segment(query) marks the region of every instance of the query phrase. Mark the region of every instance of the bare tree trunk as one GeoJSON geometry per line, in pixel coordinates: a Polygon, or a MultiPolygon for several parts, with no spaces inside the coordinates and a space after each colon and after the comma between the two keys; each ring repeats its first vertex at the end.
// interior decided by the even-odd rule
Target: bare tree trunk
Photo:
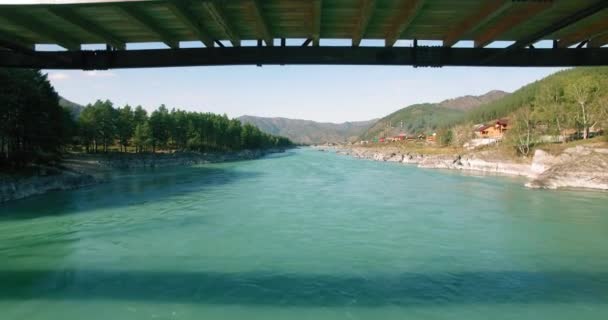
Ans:
{"type": "Polygon", "coordinates": [[[583,134],[583,139],[586,140],[588,139],[589,133],[589,128],[588,124],[586,108],[586,104],[583,102],[579,102],[579,103],[581,107],[582,114],[583,134]]]}

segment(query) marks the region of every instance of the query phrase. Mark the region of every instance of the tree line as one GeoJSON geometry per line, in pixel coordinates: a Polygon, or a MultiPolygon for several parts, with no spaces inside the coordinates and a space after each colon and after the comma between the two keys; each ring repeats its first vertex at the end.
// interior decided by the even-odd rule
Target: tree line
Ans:
{"type": "Polygon", "coordinates": [[[103,101],[99,100],[84,107],[78,116],[74,117],[71,112],[59,105],[59,96],[43,73],[38,70],[0,69],[0,168],[25,166],[30,163],[47,162],[59,159],[60,155],[69,148],[83,149],[87,152],[107,152],[117,146],[122,152],[193,151],[236,151],[246,149],[260,149],[289,147],[293,144],[289,139],[264,133],[254,126],[220,115],[171,109],[162,105],[149,114],[140,106],[134,108],[130,106],[116,107],[108,100],[103,101]]]}
{"type": "Polygon", "coordinates": [[[44,162],[51,161],[56,158],[58,153],[74,132],[70,113],[58,105],[59,96],[47,79],[41,72],[35,70],[13,69],[0,69],[0,168],[5,167],[20,166],[32,162],[44,162]]]}
{"type": "Polygon", "coordinates": [[[177,109],[169,109],[163,104],[148,115],[147,111],[140,106],[134,108],[128,105],[116,108],[110,100],[103,101],[99,100],[84,107],[78,119],[79,134],[76,143],[84,147],[87,152],[108,152],[110,147],[117,144],[122,152],[130,150],[137,152],[155,152],[159,150],[198,151],[236,151],[246,149],[260,149],[289,147],[292,143],[289,139],[267,134],[250,124],[243,124],[238,120],[229,118],[225,115],[219,115],[211,113],[189,112],[177,109]]]}

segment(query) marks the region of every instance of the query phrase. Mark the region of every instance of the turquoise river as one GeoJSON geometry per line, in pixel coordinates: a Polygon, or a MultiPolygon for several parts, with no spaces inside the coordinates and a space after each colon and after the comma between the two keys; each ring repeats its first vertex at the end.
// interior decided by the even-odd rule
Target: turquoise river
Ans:
{"type": "Polygon", "coordinates": [[[79,190],[53,193],[0,205],[0,319],[115,320],[134,319],[608,319],[608,193],[587,191],[549,191],[525,189],[522,180],[505,177],[466,175],[457,172],[425,170],[403,165],[365,161],[306,148],[273,155],[259,160],[178,168],[118,172],[110,182],[79,190]]]}

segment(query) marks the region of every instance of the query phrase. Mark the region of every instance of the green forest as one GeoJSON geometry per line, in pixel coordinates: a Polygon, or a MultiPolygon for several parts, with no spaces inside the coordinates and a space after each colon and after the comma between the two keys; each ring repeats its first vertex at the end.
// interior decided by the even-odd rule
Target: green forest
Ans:
{"type": "Polygon", "coordinates": [[[439,131],[440,135],[444,144],[462,145],[464,141],[471,138],[472,132],[471,128],[474,124],[487,123],[498,119],[505,118],[510,120],[509,129],[505,138],[507,143],[513,146],[522,155],[526,156],[536,144],[556,142],[563,142],[576,139],[587,139],[595,135],[603,133],[604,129],[608,127],[608,68],[603,67],[595,68],[576,68],[564,70],[525,86],[513,93],[501,99],[474,109],[470,111],[463,117],[445,125],[439,131]]]}
{"type": "Polygon", "coordinates": [[[583,132],[587,128],[600,121],[604,116],[603,112],[608,96],[608,68],[604,67],[594,68],[574,68],[558,72],[543,79],[527,85],[504,98],[475,109],[469,112],[466,117],[458,122],[468,122],[481,123],[509,116],[523,108],[530,108],[535,114],[535,120],[554,125],[554,129],[559,130],[565,128],[580,128],[583,132]]]}
{"type": "Polygon", "coordinates": [[[162,105],[150,114],[140,106],[135,107],[127,106],[117,107],[109,100],[95,102],[84,107],[78,115],[73,114],[72,110],[61,107],[59,103],[60,98],[43,73],[37,70],[0,69],[0,152],[0,168],[10,168],[21,167],[33,163],[46,163],[57,160],[67,151],[106,152],[117,150],[124,152],[195,151],[203,152],[212,151],[236,151],[246,149],[261,149],[290,147],[292,142],[288,139],[264,133],[251,124],[243,124],[238,120],[210,113],[187,112],[162,105]]]}

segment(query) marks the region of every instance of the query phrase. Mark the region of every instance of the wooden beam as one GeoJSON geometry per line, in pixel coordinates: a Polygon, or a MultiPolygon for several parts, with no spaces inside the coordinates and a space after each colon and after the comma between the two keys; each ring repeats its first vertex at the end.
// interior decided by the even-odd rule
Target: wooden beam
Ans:
{"type": "Polygon", "coordinates": [[[312,5],[311,12],[312,32],[311,37],[312,35],[313,46],[319,46],[320,42],[320,38],[322,18],[322,7],[323,3],[322,0],[313,0],[312,5]]]}
{"type": "Polygon", "coordinates": [[[608,32],[599,35],[593,38],[589,41],[588,46],[590,48],[599,48],[603,46],[608,44],[608,32]]]}
{"type": "Polygon", "coordinates": [[[19,26],[28,30],[31,32],[43,37],[48,38],[56,44],[68,50],[80,50],[80,43],[76,40],[66,35],[66,33],[38,20],[24,14],[16,12],[6,12],[1,16],[12,24],[19,26]]]}
{"type": "Polygon", "coordinates": [[[390,26],[386,33],[385,40],[385,47],[392,47],[399,38],[409,27],[413,21],[417,16],[420,13],[421,9],[424,5],[426,0],[402,0],[402,4],[390,22],[390,26]]]}
{"type": "Polygon", "coordinates": [[[197,18],[193,12],[186,7],[187,3],[178,1],[170,1],[166,3],[167,7],[180,22],[193,32],[201,42],[203,42],[206,47],[214,47],[214,41],[209,35],[209,34],[199,18],[197,18]]]}
{"type": "Polygon", "coordinates": [[[51,52],[36,52],[25,54],[9,50],[0,50],[0,67],[56,69],[69,69],[102,70],[118,68],[139,68],[234,65],[279,65],[283,64],[308,65],[408,65],[427,67],[452,66],[488,66],[518,67],[528,66],[543,67],[592,66],[608,66],[608,48],[562,49],[511,49],[508,54],[498,55],[508,49],[424,47],[395,47],[391,48],[377,47],[299,47],[295,46],[281,47],[270,47],[185,48],[175,50],[157,49],[148,50],[92,51],[75,52],[71,51],[51,52]],[[488,62],[482,62],[489,57],[496,57],[488,62]]]}
{"type": "Polygon", "coordinates": [[[212,19],[218,26],[234,47],[239,47],[241,40],[239,36],[235,33],[228,20],[224,11],[221,1],[213,0],[205,1],[202,3],[204,7],[211,16],[212,19]]]}
{"type": "Polygon", "coordinates": [[[578,29],[561,37],[558,41],[558,47],[562,48],[566,48],[583,41],[589,40],[598,35],[608,31],[608,19],[603,19],[586,27],[578,29]]]}
{"type": "Polygon", "coordinates": [[[96,37],[101,39],[114,48],[124,50],[126,47],[125,41],[119,39],[114,35],[96,24],[81,17],[69,8],[53,7],[48,7],[47,11],[52,15],[73,25],[96,37]]]}
{"type": "Polygon", "coordinates": [[[607,8],[608,8],[608,1],[604,0],[599,0],[594,4],[560,20],[541,30],[525,38],[518,41],[509,47],[513,49],[518,48],[522,48],[545,38],[564,28],[593,15],[598,12],[607,8]]]}
{"type": "Polygon", "coordinates": [[[266,46],[274,46],[274,39],[273,34],[271,30],[269,21],[265,17],[261,4],[259,0],[249,0],[249,9],[251,14],[255,20],[256,27],[257,33],[260,38],[264,39],[266,46]]]}
{"type": "Polygon", "coordinates": [[[375,10],[377,0],[360,0],[359,12],[358,16],[357,23],[353,32],[352,41],[352,45],[357,48],[364,37],[371,19],[375,10]]]}
{"type": "Polygon", "coordinates": [[[513,5],[513,0],[490,0],[483,3],[485,4],[479,8],[479,10],[464,19],[461,23],[450,30],[443,39],[443,46],[447,47],[451,47],[459,41],[466,35],[474,32],[487,23],[504,12],[513,5]]]}
{"type": "Polygon", "coordinates": [[[525,1],[527,2],[521,2],[521,6],[518,6],[517,10],[503,17],[494,25],[489,26],[485,31],[474,39],[474,47],[479,48],[484,47],[495,40],[503,34],[531,18],[546,10],[552,6],[552,1],[535,1],[531,2],[525,1]]]}
{"type": "Polygon", "coordinates": [[[141,9],[126,5],[120,6],[115,6],[122,14],[126,16],[130,19],[136,22],[141,26],[149,31],[159,37],[161,41],[171,48],[175,49],[179,48],[179,41],[172,36],[164,29],[151,17],[142,10],[141,9]]]}
{"type": "Polygon", "coordinates": [[[29,52],[35,50],[35,45],[30,41],[19,36],[14,35],[10,35],[4,32],[0,31],[0,47],[20,52],[29,52]]]}

